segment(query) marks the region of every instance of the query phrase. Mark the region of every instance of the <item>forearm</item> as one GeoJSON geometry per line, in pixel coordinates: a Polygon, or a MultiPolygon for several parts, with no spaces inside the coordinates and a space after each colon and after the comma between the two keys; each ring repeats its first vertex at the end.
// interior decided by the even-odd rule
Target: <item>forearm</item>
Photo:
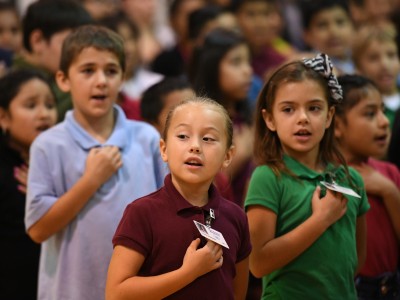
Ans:
{"type": "Polygon", "coordinates": [[[163,274],[157,276],[143,277],[138,276],[130,277],[114,287],[107,290],[106,296],[106,300],[142,299],[150,300],[155,299],[162,299],[182,289],[196,279],[193,273],[186,271],[182,268],[163,274]]]}
{"type": "Polygon", "coordinates": [[[397,238],[400,242],[400,192],[398,188],[393,184],[392,184],[386,188],[385,189],[383,194],[382,195],[383,201],[385,205],[392,223],[394,227],[397,237],[397,238]]]}
{"type": "Polygon", "coordinates": [[[262,277],[286,265],[303,253],[307,249],[322,235],[329,226],[329,225],[324,222],[313,215],[293,230],[282,236],[271,240],[263,245],[260,250],[253,249],[252,253],[250,256],[250,269],[255,277],[262,277]]]}
{"type": "Polygon", "coordinates": [[[96,191],[99,187],[87,176],[82,176],[76,183],[74,186],[58,199],[50,209],[34,224],[28,229],[28,233],[35,242],[40,243],[46,240],[51,236],[66,227],[77,215],[96,191]]]}

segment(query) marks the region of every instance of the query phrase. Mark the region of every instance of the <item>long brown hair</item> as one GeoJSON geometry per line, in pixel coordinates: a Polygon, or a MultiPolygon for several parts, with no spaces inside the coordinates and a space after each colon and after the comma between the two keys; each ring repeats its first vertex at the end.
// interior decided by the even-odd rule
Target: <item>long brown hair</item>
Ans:
{"type": "MultiPolygon", "coordinates": [[[[328,107],[331,108],[334,104],[326,79],[323,76],[312,69],[307,67],[300,61],[295,61],[282,66],[274,72],[261,91],[257,99],[255,121],[255,134],[254,153],[256,163],[260,165],[268,165],[278,175],[282,172],[293,173],[288,170],[283,162],[283,150],[278,136],[276,132],[270,130],[266,125],[262,115],[262,110],[266,110],[268,114],[272,114],[272,109],[274,104],[277,91],[283,84],[294,82],[301,82],[305,80],[312,80],[319,84],[325,92],[326,98],[328,102],[328,107]]],[[[338,162],[346,167],[346,163],[335,142],[334,135],[334,117],[333,115],[331,126],[327,128],[323,137],[320,143],[319,154],[318,160],[325,164],[332,163],[336,164],[338,162]]]]}

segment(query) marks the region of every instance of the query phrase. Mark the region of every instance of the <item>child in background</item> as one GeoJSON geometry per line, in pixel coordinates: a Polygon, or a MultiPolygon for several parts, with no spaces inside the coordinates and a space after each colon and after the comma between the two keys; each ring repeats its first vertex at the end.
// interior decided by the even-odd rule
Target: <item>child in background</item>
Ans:
{"type": "Polygon", "coordinates": [[[0,209],[2,216],[0,220],[0,248],[3,259],[0,270],[0,281],[1,297],[5,299],[21,299],[32,300],[37,298],[37,276],[39,264],[40,245],[35,244],[26,233],[24,225],[24,218],[27,170],[29,163],[29,149],[34,139],[41,133],[55,124],[57,118],[54,97],[46,80],[40,73],[31,70],[12,71],[0,80],[0,124],[2,132],[0,136],[0,209]]]}
{"type": "MultiPolygon", "coordinates": [[[[163,134],[166,120],[168,113],[174,106],[187,99],[194,97],[195,93],[190,84],[185,78],[181,77],[176,78],[168,77],[151,87],[143,94],[143,98],[140,102],[140,109],[143,120],[153,125],[158,130],[160,134],[163,134]]],[[[234,199],[233,192],[226,175],[222,172],[218,172],[214,182],[222,196],[227,199],[233,201],[234,199]]]]}
{"type": "Polygon", "coordinates": [[[387,160],[396,165],[399,170],[400,170],[400,154],[399,156],[400,150],[400,110],[398,110],[394,118],[391,137],[389,144],[387,155],[387,160]]]}
{"type": "Polygon", "coordinates": [[[69,93],[65,93],[59,89],[55,80],[55,74],[59,68],[62,43],[66,36],[76,28],[82,25],[92,23],[91,17],[79,2],[68,0],[39,0],[30,4],[22,20],[23,26],[23,43],[25,50],[13,60],[12,68],[16,69],[23,68],[29,68],[41,71],[49,79],[51,87],[55,95],[59,121],[63,120],[67,110],[72,109],[72,103],[69,93]]]}
{"type": "Polygon", "coordinates": [[[272,0],[245,0],[243,1],[237,1],[232,4],[232,8],[236,15],[242,32],[251,50],[251,63],[255,74],[262,78],[267,78],[270,72],[289,58],[296,50],[281,38],[281,27],[283,23],[276,1],[272,0]]]}
{"type": "Polygon", "coordinates": [[[120,35],[124,41],[126,60],[126,71],[124,77],[124,81],[121,90],[122,93],[121,102],[123,108],[127,101],[140,101],[143,92],[152,85],[162,80],[163,76],[160,74],[145,69],[141,60],[141,55],[138,50],[138,41],[140,34],[140,32],[136,24],[129,20],[123,12],[119,13],[101,20],[100,24],[105,26],[111,29],[120,35]]]}
{"type": "Polygon", "coordinates": [[[220,196],[212,181],[221,168],[227,167],[233,158],[232,136],[233,132],[231,120],[222,106],[207,98],[194,98],[176,106],[168,115],[163,136],[160,145],[162,158],[168,164],[172,174],[166,177],[164,187],[156,192],[135,201],[128,206],[115,234],[113,241],[115,247],[108,274],[106,293],[106,299],[188,299],[245,299],[248,274],[248,256],[251,250],[246,216],[241,208],[220,196]],[[224,248],[210,240],[204,240],[194,224],[194,220],[206,225],[222,233],[230,249],[224,248]]]}
{"type": "Polygon", "coordinates": [[[22,48],[22,34],[20,21],[18,13],[15,5],[5,2],[7,3],[0,3],[0,77],[5,74],[11,66],[12,60],[13,55],[20,52],[22,48]]]}
{"type": "Polygon", "coordinates": [[[125,65],[123,41],[117,34],[105,28],[87,25],[79,28],[65,39],[62,50],[60,70],[57,74],[57,81],[63,91],[71,92],[74,109],[68,112],[64,121],[40,136],[33,144],[31,150],[25,223],[28,233],[34,241],[42,243],[40,263],[38,299],[104,299],[104,292],[107,269],[112,252],[110,242],[126,205],[135,199],[154,191],[161,186],[167,170],[165,165],[160,158],[159,145],[159,135],[155,129],[148,124],[127,120],[121,108],[114,104],[122,82],[125,65]]]}
{"type": "Polygon", "coordinates": [[[359,299],[398,299],[400,279],[397,273],[397,268],[399,260],[400,222],[400,171],[393,165],[387,162],[375,160],[371,157],[381,157],[386,153],[389,135],[389,122],[384,113],[384,106],[380,93],[374,84],[366,78],[356,75],[347,75],[339,78],[339,82],[343,89],[344,97],[344,102],[337,106],[336,113],[335,136],[339,143],[339,147],[348,164],[357,170],[363,178],[368,198],[371,208],[366,214],[367,226],[367,252],[366,261],[356,277],[356,286],[359,299]]]}
{"type": "Polygon", "coordinates": [[[183,101],[196,96],[189,82],[185,78],[181,77],[174,78],[172,77],[166,77],[161,81],[151,86],[144,93],[140,105],[141,116],[143,120],[151,124],[162,134],[164,130],[166,118],[170,110],[176,105],[183,101]]]}
{"type": "Polygon", "coordinates": [[[342,100],[341,89],[337,82],[328,56],[321,54],[314,58],[291,62],[279,68],[271,77],[260,94],[257,104],[256,125],[255,156],[259,164],[252,175],[245,203],[253,248],[250,258],[250,269],[256,277],[263,277],[263,299],[356,299],[356,292],[354,282],[354,275],[365,259],[365,237],[366,233],[365,214],[369,207],[361,176],[353,169],[348,169],[344,160],[334,142],[334,116],[335,106],[342,100]],[[362,196],[359,198],[325,189],[321,181],[329,182],[352,189],[362,196]]]}
{"type": "Polygon", "coordinates": [[[394,32],[386,27],[374,26],[364,26],[357,31],[354,39],[353,54],[353,59],[359,73],[373,81],[382,95],[385,107],[385,113],[389,120],[392,127],[396,112],[400,107],[400,95],[397,86],[397,79],[400,73],[400,63],[396,41],[394,32]]]}
{"type": "Polygon", "coordinates": [[[234,32],[223,28],[216,28],[206,35],[203,45],[194,52],[190,73],[190,77],[195,90],[198,95],[206,94],[211,98],[223,105],[228,112],[234,123],[234,134],[233,138],[236,151],[235,158],[230,166],[227,168],[226,173],[231,182],[234,193],[235,201],[238,205],[243,206],[244,197],[253,166],[252,161],[252,147],[253,142],[252,125],[252,112],[247,97],[251,83],[252,73],[252,69],[250,63],[250,51],[245,41],[241,36],[234,32]]]}
{"type": "Polygon", "coordinates": [[[351,57],[352,43],[354,36],[354,30],[349,9],[346,0],[312,0],[302,5],[302,14],[304,33],[304,41],[310,46],[312,51],[324,53],[328,55],[331,59],[336,71],[340,74],[346,73],[351,74],[355,72],[354,64],[351,57]]]}

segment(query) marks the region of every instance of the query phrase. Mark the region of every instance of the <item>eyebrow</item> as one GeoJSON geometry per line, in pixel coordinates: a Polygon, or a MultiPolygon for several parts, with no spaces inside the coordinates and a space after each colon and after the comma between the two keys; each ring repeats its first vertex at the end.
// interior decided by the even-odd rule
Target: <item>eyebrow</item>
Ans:
{"type": "MultiPolygon", "coordinates": [[[[284,100],[284,101],[277,103],[280,105],[296,104],[299,103],[295,100],[284,100]]],[[[307,100],[306,103],[323,103],[327,102],[323,99],[313,99],[311,100],[307,100]]]]}
{"type": "MultiPolygon", "coordinates": [[[[179,124],[173,128],[175,129],[179,129],[181,127],[191,127],[191,125],[189,124],[183,123],[181,123],[179,124]]],[[[202,129],[207,130],[212,130],[218,132],[220,132],[216,127],[212,126],[208,126],[202,129]]]]}

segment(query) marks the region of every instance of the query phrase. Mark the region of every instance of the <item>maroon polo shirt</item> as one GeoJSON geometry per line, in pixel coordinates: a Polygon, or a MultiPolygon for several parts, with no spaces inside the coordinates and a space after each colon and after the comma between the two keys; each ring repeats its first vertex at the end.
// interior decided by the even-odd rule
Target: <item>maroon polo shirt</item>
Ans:
{"type": "Polygon", "coordinates": [[[175,270],[181,267],[187,248],[194,239],[202,238],[193,221],[194,220],[205,224],[205,214],[212,208],[215,213],[215,220],[211,223],[212,228],[221,232],[230,248],[223,248],[223,255],[224,259],[222,267],[200,277],[179,291],[165,299],[234,299],[233,280],[236,274],[235,264],[246,258],[250,253],[251,247],[247,219],[243,210],[235,204],[221,197],[216,188],[212,185],[209,191],[209,203],[203,207],[194,207],[182,197],[172,184],[171,175],[165,177],[165,186],[153,193],[137,200],[128,205],[117,229],[113,241],[113,245],[122,245],[135,250],[144,255],[145,259],[138,275],[143,276],[155,276],[175,270]]]}
{"type": "MultiPolygon", "coordinates": [[[[386,272],[396,272],[399,259],[399,247],[395,231],[386,207],[384,204],[382,199],[373,195],[367,194],[369,203],[371,207],[366,214],[367,228],[367,255],[365,264],[359,273],[360,275],[374,277],[382,274],[386,272]]],[[[369,159],[367,164],[394,182],[399,189],[400,187],[400,173],[396,166],[390,163],[373,159],[369,159]]]]}

